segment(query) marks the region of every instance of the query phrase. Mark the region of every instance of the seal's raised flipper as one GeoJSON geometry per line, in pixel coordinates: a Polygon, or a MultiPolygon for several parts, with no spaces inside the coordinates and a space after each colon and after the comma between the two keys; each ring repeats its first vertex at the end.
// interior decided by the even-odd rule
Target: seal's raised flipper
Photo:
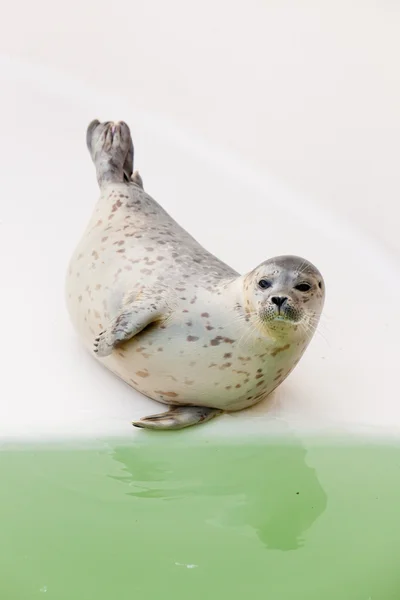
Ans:
{"type": "Polygon", "coordinates": [[[89,151],[96,168],[97,177],[100,187],[104,182],[117,183],[130,182],[133,171],[134,148],[129,128],[125,122],[107,122],[101,123],[97,120],[93,120],[89,125],[87,129],[86,140],[89,151]]]}
{"type": "Polygon", "coordinates": [[[208,407],[186,406],[176,406],[163,413],[145,417],[132,423],[136,427],[157,430],[177,430],[208,421],[223,412],[222,410],[208,407]]]}
{"type": "Polygon", "coordinates": [[[136,299],[124,306],[120,313],[111,321],[105,330],[96,337],[94,344],[94,352],[100,357],[104,357],[110,355],[114,348],[130,339],[140,332],[146,327],[152,323],[165,318],[166,314],[165,310],[166,304],[163,302],[155,303],[153,298],[147,297],[136,299]]]}

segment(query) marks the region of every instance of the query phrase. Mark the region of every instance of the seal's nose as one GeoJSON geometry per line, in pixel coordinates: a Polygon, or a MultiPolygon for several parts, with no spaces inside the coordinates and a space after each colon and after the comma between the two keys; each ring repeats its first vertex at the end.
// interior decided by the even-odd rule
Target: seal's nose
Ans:
{"type": "Polygon", "coordinates": [[[288,300],[288,298],[283,296],[274,296],[271,298],[271,302],[280,308],[282,307],[284,303],[288,300]]]}

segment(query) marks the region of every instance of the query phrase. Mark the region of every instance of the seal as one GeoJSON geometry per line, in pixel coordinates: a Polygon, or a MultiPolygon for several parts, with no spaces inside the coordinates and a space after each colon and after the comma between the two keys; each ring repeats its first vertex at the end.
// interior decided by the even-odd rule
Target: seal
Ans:
{"type": "Polygon", "coordinates": [[[101,194],[85,232],[70,261],[66,282],[67,307],[73,324],[84,344],[105,366],[128,384],[146,396],[169,406],[167,412],[142,418],[132,425],[155,430],[178,429],[209,420],[225,411],[238,411],[258,403],[284,381],[298,363],[313,336],[319,321],[325,298],[325,285],[321,274],[310,262],[295,256],[280,256],[266,260],[247,274],[241,275],[206,250],[151,197],[145,192],[140,174],[133,172],[134,149],[129,128],[125,122],[100,122],[96,120],[88,126],[87,145],[95,166],[101,194]]]}

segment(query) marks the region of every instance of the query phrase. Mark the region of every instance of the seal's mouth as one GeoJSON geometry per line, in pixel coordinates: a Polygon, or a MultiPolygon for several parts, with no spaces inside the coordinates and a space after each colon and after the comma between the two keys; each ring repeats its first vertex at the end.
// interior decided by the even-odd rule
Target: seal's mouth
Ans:
{"type": "Polygon", "coordinates": [[[278,314],[273,317],[274,322],[275,321],[277,321],[288,322],[286,321],[292,322],[293,320],[293,319],[281,313],[278,314]]]}
{"type": "Polygon", "coordinates": [[[300,322],[303,316],[303,312],[301,310],[297,309],[290,304],[287,303],[283,306],[277,306],[273,304],[269,304],[265,307],[260,316],[262,320],[268,324],[275,323],[279,323],[291,325],[294,325],[300,322]]]}

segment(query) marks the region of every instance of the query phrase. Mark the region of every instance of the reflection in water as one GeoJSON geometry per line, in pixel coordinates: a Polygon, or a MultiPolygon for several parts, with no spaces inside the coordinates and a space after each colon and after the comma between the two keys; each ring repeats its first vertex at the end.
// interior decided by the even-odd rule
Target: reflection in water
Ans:
{"type": "Polygon", "coordinates": [[[304,534],[324,511],[327,503],[326,495],[319,482],[314,469],[306,464],[306,450],[295,436],[291,434],[268,443],[263,441],[234,445],[225,441],[183,445],[181,436],[154,440],[155,436],[147,437],[144,443],[115,448],[111,456],[123,466],[121,475],[114,478],[127,485],[126,493],[136,500],[145,499],[155,503],[153,509],[157,513],[157,503],[171,502],[171,518],[176,518],[176,510],[190,524],[194,520],[213,528],[234,528],[238,534],[248,537],[249,531],[253,531],[266,548],[284,551],[297,549],[304,544],[304,534]]]}

